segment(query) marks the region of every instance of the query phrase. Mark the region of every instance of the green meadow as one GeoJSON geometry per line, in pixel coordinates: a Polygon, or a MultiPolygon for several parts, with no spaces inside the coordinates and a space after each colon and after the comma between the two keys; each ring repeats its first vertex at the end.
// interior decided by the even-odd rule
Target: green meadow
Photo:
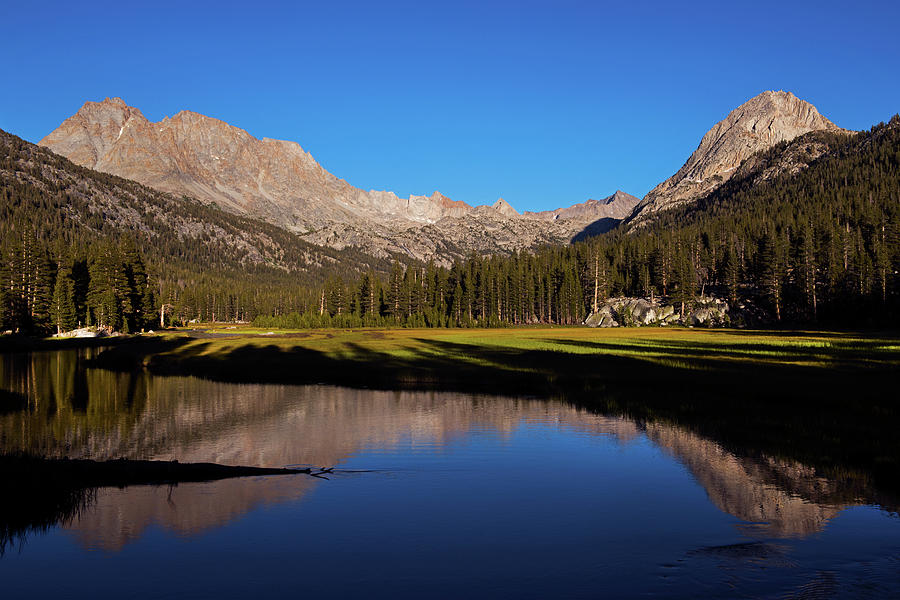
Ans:
{"type": "Polygon", "coordinates": [[[257,353],[276,363],[233,365],[240,368],[232,377],[251,379],[274,374],[272,366],[291,367],[291,372],[278,374],[278,379],[316,377],[292,361],[291,356],[311,355],[360,368],[425,369],[437,377],[445,367],[497,369],[505,373],[518,372],[579,376],[587,379],[616,375],[582,367],[601,368],[609,358],[627,359],[633,368],[666,367],[673,370],[717,372],[770,367],[776,371],[791,367],[806,369],[811,377],[821,370],[878,372],[900,368],[900,337],[888,334],[786,331],[758,331],[674,328],[614,329],[592,329],[581,327],[557,327],[490,329],[352,329],[271,330],[212,326],[199,332],[162,333],[155,339],[162,343],[151,359],[156,366],[185,360],[212,366],[215,362],[228,363],[235,357],[252,358],[257,353]],[[251,367],[265,368],[261,374],[251,367]]]}

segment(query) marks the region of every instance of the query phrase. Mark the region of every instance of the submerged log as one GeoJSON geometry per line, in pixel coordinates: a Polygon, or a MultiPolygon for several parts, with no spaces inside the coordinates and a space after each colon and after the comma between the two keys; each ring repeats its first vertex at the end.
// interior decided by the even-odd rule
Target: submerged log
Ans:
{"type": "Polygon", "coordinates": [[[8,457],[0,457],[0,479],[7,484],[23,484],[43,482],[69,486],[86,488],[110,486],[121,487],[132,485],[155,485],[210,481],[238,477],[305,474],[310,475],[319,472],[311,468],[273,468],[223,465],[214,463],[180,463],[176,461],[161,461],[120,459],[104,461],[84,459],[52,459],[29,457],[8,457]]]}

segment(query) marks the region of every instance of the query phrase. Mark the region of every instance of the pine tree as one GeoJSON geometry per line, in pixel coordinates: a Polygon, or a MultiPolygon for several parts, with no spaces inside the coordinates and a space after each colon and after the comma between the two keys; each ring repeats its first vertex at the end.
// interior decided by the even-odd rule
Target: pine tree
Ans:
{"type": "Polygon", "coordinates": [[[402,300],[401,296],[403,279],[403,269],[399,262],[395,261],[392,265],[387,292],[387,312],[395,321],[399,322],[402,314],[401,309],[401,304],[402,300]]]}
{"type": "Polygon", "coordinates": [[[781,321],[783,274],[784,266],[782,252],[777,235],[768,229],[760,240],[758,257],[759,285],[771,305],[777,321],[781,321]]]}
{"type": "Polygon", "coordinates": [[[52,301],[52,314],[53,324],[57,332],[69,331],[75,328],[77,324],[74,295],[75,290],[71,266],[66,259],[62,259],[57,272],[52,301]]]}
{"type": "Polygon", "coordinates": [[[798,229],[797,238],[797,254],[796,261],[797,279],[813,321],[817,320],[818,304],[817,283],[818,273],[814,234],[811,227],[806,221],[802,221],[798,229]]]}
{"type": "Polygon", "coordinates": [[[722,272],[729,299],[732,305],[736,305],[738,301],[738,293],[740,278],[740,262],[732,240],[725,244],[722,256],[722,272]]]}

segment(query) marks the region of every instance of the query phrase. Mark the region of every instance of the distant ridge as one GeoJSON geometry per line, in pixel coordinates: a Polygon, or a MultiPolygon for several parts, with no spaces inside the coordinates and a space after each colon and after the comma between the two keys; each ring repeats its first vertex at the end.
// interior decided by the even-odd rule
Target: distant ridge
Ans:
{"type": "Polygon", "coordinates": [[[186,110],[155,123],[146,119],[139,109],[127,105],[121,98],[107,98],[100,102],[86,102],[81,109],[38,143],[84,167],[131,179],[164,192],[193,197],[237,214],[258,218],[292,231],[308,241],[337,248],[355,246],[379,257],[398,252],[420,260],[434,259],[445,264],[469,252],[502,253],[552,243],[566,243],[596,221],[621,218],[630,213],[638,199],[620,192],[601,202],[592,201],[566,209],[522,216],[502,198],[493,205],[475,208],[464,202],[452,200],[439,193],[402,199],[388,191],[364,191],[329,173],[295,142],[258,138],[223,121],[186,110]]]}

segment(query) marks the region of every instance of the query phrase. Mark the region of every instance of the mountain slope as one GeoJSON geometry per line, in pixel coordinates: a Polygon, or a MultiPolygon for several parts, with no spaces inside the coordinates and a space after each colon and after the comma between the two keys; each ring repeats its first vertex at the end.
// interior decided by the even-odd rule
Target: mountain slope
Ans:
{"type": "Polygon", "coordinates": [[[484,254],[531,248],[548,243],[567,243],[597,221],[608,227],[631,212],[638,200],[620,192],[610,199],[544,213],[520,215],[502,199],[493,205],[476,208],[437,193],[401,199],[391,192],[361,190],[329,173],[295,142],[255,138],[245,131],[201,114],[184,111],[153,124],[136,108],[130,107],[117,97],[99,102],[89,102],[39,143],[80,165],[133,180],[162,191],[192,197],[235,213],[264,220],[294,232],[312,243],[339,248],[354,246],[381,258],[397,252],[421,260],[433,259],[444,264],[473,251],[484,254]]]}
{"type": "Polygon", "coordinates": [[[379,229],[356,224],[336,224],[302,237],[319,245],[342,249],[355,248],[378,257],[387,249],[395,253],[426,260],[433,260],[440,265],[449,266],[453,260],[468,256],[473,252],[480,255],[502,255],[521,250],[531,250],[548,245],[562,245],[610,230],[631,214],[639,199],[618,190],[615,194],[600,200],[591,200],[572,207],[543,212],[511,216],[512,207],[505,203],[496,203],[493,207],[479,206],[460,216],[448,216],[434,223],[391,230],[379,229]]]}
{"type": "Polygon", "coordinates": [[[635,223],[642,223],[661,211],[690,202],[712,191],[732,177],[742,162],[759,152],[812,131],[845,132],[819,113],[815,107],[788,92],[766,91],[737,107],[704,135],[698,147],[677,173],[651,190],[639,204],[631,221],[635,223]]]}
{"type": "MultiPolygon", "coordinates": [[[[260,217],[299,231],[320,227],[331,220],[355,220],[365,214],[368,203],[364,193],[330,174],[296,143],[267,139],[258,140],[245,131],[217,120],[187,110],[156,123],[149,122],[138,109],[128,106],[119,98],[108,98],[100,103],[89,102],[39,143],[83,166],[135,180],[157,189],[179,195],[184,194],[238,213],[260,217]]],[[[404,207],[395,197],[395,206],[386,206],[388,198],[378,197],[387,212],[406,209],[412,220],[420,217],[411,199],[404,207]]],[[[441,203],[427,199],[430,206],[420,211],[428,215],[434,207],[440,213],[441,203]]]]}
{"type": "Polygon", "coordinates": [[[81,167],[50,151],[0,130],[0,231],[5,239],[15,239],[15,232],[34,231],[43,239],[77,245],[81,240],[104,238],[114,240],[129,234],[139,241],[151,260],[166,270],[175,269],[195,272],[237,271],[247,274],[281,274],[299,282],[319,282],[329,273],[361,272],[370,269],[386,271],[390,263],[353,252],[316,247],[281,229],[264,222],[234,215],[187,199],[177,198],[134,182],[81,167]]]}

